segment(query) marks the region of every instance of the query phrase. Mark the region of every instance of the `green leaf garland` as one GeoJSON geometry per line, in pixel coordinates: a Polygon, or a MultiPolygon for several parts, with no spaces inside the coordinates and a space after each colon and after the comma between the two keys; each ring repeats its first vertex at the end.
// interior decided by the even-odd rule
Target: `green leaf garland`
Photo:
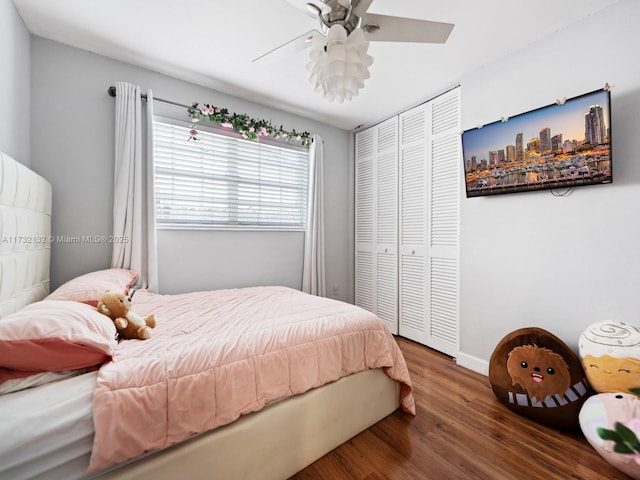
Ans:
{"type": "Polygon", "coordinates": [[[205,104],[201,106],[195,101],[188,110],[188,114],[191,122],[191,127],[189,140],[197,141],[198,130],[197,125],[199,121],[204,120],[219,124],[223,127],[232,129],[246,139],[254,141],[259,141],[260,137],[264,137],[268,136],[276,139],[281,138],[288,142],[297,142],[304,146],[308,146],[311,142],[311,136],[309,132],[297,132],[296,130],[286,131],[282,126],[276,127],[266,120],[257,120],[252,118],[245,114],[229,113],[228,109],[205,104]]]}

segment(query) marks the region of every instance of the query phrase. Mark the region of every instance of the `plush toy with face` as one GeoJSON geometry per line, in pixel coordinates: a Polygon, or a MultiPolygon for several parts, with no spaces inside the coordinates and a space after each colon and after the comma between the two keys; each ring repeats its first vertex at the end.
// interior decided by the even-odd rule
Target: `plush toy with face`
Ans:
{"type": "Polygon", "coordinates": [[[155,316],[152,314],[144,318],[138,314],[130,311],[131,305],[129,297],[123,294],[106,291],[99,300],[97,307],[98,311],[108,316],[113,320],[120,337],[126,339],[147,339],[151,337],[152,330],[156,325],[155,316]]]}
{"type": "Polygon", "coordinates": [[[514,386],[518,384],[532,397],[539,401],[543,401],[548,396],[563,395],[571,385],[571,380],[568,366],[563,357],[547,348],[541,348],[535,345],[525,345],[516,347],[508,353],[507,370],[514,386]]]}
{"type": "Polygon", "coordinates": [[[582,334],[579,340],[579,351],[587,378],[592,387],[599,393],[612,392],[637,393],[640,386],[640,328],[626,323],[614,321],[602,321],[590,325],[582,334]]]}
{"type": "Polygon", "coordinates": [[[492,389],[498,400],[511,410],[533,420],[556,428],[573,429],[578,428],[578,413],[583,403],[591,393],[578,355],[562,340],[544,329],[533,327],[528,327],[511,332],[499,342],[491,356],[489,364],[489,379],[492,389]]]}

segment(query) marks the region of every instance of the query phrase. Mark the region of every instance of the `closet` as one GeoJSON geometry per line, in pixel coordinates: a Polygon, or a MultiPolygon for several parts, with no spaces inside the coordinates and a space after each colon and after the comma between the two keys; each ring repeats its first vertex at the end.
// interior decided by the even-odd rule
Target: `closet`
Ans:
{"type": "Polygon", "coordinates": [[[459,269],[459,209],[462,165],[460,138],[459,87],[356,134],[355,171],[356,179],[355,194],[355,304],[378,314],[393,333],[411,339],[453,356],[458,353],[459,269]]]}

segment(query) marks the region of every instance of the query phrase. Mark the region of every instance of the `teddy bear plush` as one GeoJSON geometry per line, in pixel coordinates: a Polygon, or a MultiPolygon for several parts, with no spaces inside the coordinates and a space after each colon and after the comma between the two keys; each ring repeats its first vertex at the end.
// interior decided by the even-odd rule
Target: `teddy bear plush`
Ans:
{"type": "Polygon", "coordinates": [[[106,291],[99,300],[97,307],[98,311],[110,317],[113,321],[119,334],[120,338],[129,339],[146,339],[150,338],[152,333],[151,329],[156,326],[154,313],[144,318],[139,314],[130,311],[131,306],[130,299],[124,294],[106,291]]]}

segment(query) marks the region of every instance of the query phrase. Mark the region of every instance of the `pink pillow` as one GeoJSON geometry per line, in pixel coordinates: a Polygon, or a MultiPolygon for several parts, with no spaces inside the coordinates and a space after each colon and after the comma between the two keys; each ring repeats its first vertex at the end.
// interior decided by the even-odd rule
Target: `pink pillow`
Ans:
{"type": "Polygon", "coordinates": [[[37,372],[74,370],[99,365],[110,359],[117,344],[115,326],[109,317],[105,316],[89,305],[73,301],[50,301],[44,300],[26,306],[14,313],[0,319],[0,382],[13,378],[18,378],[37,372]]]}
{"type": "Polygon", "coordinates": [[[46,300],[71,300],[88,304],[97,307],[98,301],[102,294],[107,290],[120,293],[127,294],[130,288],[135,282],[138,276],[138,273],[125,269],[107,269],[88,273],[75,278],[62,285],[47,297],[46,300]]]}

